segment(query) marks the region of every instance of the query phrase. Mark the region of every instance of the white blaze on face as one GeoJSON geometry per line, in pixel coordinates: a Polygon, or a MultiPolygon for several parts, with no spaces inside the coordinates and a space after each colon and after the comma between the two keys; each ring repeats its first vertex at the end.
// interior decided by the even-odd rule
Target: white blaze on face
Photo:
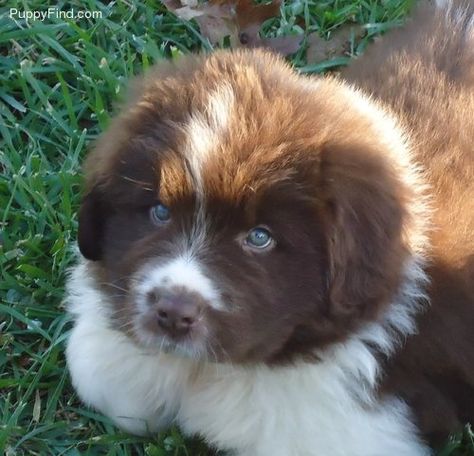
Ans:
{"type": "Polygon", "coordinates": [[[141,275],[142,279],[136,290],[144,303],[147,293],[157,288],[162,289],[172,289],[176,287],[182,287],[191,293],[195,293],[202,297],[209,306],[216,309],[223,309],[217,288],[206,274],[202,267],[196,259],[190,256],[180,256],[166,263],[157,265],[148,265],[141,275]]]}
{"type": "Polygon", "coordinates": [[[187,137],[186,154],[198,192],[203,190],[202,185],[202,171],[206,161],[210,158],[212,151],[216,150],[224,135],[228,129],[234,108],[235,102],[235,96],[232,88],[228,84],[224,84],[211,93],[209,97],[204,111],[192,114],[188,123],[185,128],[185,132],[187,137]]]}
{"type": "Polygon", "coordinates": [[[219,146],[230,125],[235,103],[235,96],[231,86],[225,83],[210,94],[204,111],[192,114],[188,123],[185,128],[187,140],[185,152],[197,195],[195,220],[190,237],[190,248],[194,253],[205,246],[206,229],[205,210],[205,192],[202,175],[205,164],[212,159],[212,153],[220,150],[219,146]]]}
{"type": "Polygon", "coordinates": [[[226,83],[210,93],[204,111],[193,113],[184,129],[186,136],[185,155],[189,165],[189,169],[195,187],[197,198],[193,225],[190,233],[181,233],[181,240],[176,240],[178,253],[175,258],[164,264],[149,265],[139,274],[141,284],[136,288],[142,304],[146,309],[146,294],[156,288],[166,289],[167,288],[182,287],[190,292],[199,294],[210,306],[216,309],[223,309],[220,298],[215,286],[206,274],[198,259],[199,253],[206,248],[207,227],[205,211],[205,193],[202,175],[206,162],[212,159],[212,153],[219,151],[219,145],[228,130],[234,109],[235,96],[231,86],[226,83]]]}

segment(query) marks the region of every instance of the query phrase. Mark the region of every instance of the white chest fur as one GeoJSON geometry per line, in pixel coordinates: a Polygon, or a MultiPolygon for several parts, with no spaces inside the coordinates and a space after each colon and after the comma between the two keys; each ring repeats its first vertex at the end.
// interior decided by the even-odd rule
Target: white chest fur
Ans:
{"type": "Polygon", "coordinates": [[[87,270],[87,265],[83,263],[76,267],[69,282],[67,299],[70,311],[75,315],[76,323],[68,342],[67,357],[73,383],[83,401],[106,414],[125,430],[139,434],[154,432],[176,421],[187,434],[199,434],[216,447],[233,450],[240,456],[423,456],[431,453],[419,440],[405,404],[396,398],[387,398],[383,403],[372,398],[378,374],[377,362],[365,342],[378,342],[379,347],[390,351],[389,326],[396,318],[398,326],[408,324],[409,310],[387,317],[386,325],[374,325],[346,342],[324,353],[322,361],[316,364],[303,363],[287,367],[271,368],[264,366],[247,368],[216,364],[199,365],[193,361],[160,353],[148,353],[134,344],[122,333],[108,327],[107,306],[104,296],[97,292],[87,270]]]}

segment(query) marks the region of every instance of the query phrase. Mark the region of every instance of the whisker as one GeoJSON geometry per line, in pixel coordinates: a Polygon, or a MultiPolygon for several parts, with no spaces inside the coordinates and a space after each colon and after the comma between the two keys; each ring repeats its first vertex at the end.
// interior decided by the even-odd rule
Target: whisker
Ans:
{"type": "Polygon", "coordinates": [[[100,284],[105,286],[109,286],[117,289],[121,291],[123,291],[127,293],[130,291],[126,289],[115,284],[116,283],[108,282],[101,282],[100,284]]]}
{"type": "Polygon", "coordinates": [[[150,187],[151,183],[137,180],[129,177],[128,176],[120,175],[121,178],[125,180],[133,183],[139,185],[140,188],[145,190],[148,191],[154,191],[154,187],[150,187]]]}
{"type": "Polygon", "coordinates": [[[121,331],[127,329],[133,328],[133,321],[128,321],[118,326],[116,329],[121,331]]]}
{"type": "MultiPolygon", "coordinates": [[[[227,351],[223,348],[222,344],[214,337],[210,335],[209,338],[207,346],[209,350],[210,349],[215,353],[214,349],[212,348],[212,344],[216,344],[219,348],[222,354],[226,359],[225,363],[231,368],[231,372],[235,370],[235,367],[230,356],[227,351]]],[[[216,357],[216,362],[217,360],[217,355],[216,357]]],[[[221,364],[223,363],[218,363],[221,364]]]]}

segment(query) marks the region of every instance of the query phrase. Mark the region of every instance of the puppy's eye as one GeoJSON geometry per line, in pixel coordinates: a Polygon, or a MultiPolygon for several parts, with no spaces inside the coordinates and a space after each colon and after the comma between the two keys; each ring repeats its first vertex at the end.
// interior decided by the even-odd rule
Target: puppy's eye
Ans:
{"type": "Polygon", "coordinates": [[[153,222],[158,225],[163,224],[169,221],[171,217],[170,211],[168,207],[160,203],[153,206],[150,210],[150,217],[153,222]]]}
{"type": "Polygon", "coordinates": [[[273,243],[273,239],[270,232],[266,229],[261,227],[256,227],[249,231],[245,240],[246,244],[251,247],[258,249],[265,249],[269,247],[273,243]]]}

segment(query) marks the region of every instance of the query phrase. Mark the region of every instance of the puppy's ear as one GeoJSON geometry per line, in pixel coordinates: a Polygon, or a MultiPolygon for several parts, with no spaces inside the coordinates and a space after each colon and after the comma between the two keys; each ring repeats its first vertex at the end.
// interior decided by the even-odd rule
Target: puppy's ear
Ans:
{"type": "Polygon", "coordinates": [[[329,267],[329,310],[334,316],[344,319],[366,318],[377,314],[383,304],[386,304],[399,285],[404,262],[409,251],[404,240],[404,229],[408,219],[407,206],[409,190],[402,184],[397,171],[382,151],[369,151],[361,147],[345,146],[330,147],[323,151],[321,165],[326,206],[329,267]]]}
{"type": "Polygon", "coordinates": [[[79,248],[83,256],[90,260],[97,261],[102,258],[102,247],[105,228],[105,223],[108,216],[108,206],[105,202],[103,192],[99,185],[95,185],[83,198],[82,204],[79,211],[79,219],[78,240],[79,248]]]}
{"type": "MultiPolygon", "coordinates": [[[[95,261],[102,260],[103,250],[108,220],[113,216],[120,213],[129,213],[150,207],[156,202],[160,176],[160,167],[156,155],[153,150],[142,150],[143,144],[139,142],[135,147],[128,145],[115,153],[114,159],[110,161],[108,168],[104,166],[95,168],[91,164],[88,168],[90,190],[84,195],[79,213],[79,222],[78,239],[79,249],[85,258],[95,261]]],[[[88,161],[91,162],[104,149],[97,148],[88,161]]]]}

